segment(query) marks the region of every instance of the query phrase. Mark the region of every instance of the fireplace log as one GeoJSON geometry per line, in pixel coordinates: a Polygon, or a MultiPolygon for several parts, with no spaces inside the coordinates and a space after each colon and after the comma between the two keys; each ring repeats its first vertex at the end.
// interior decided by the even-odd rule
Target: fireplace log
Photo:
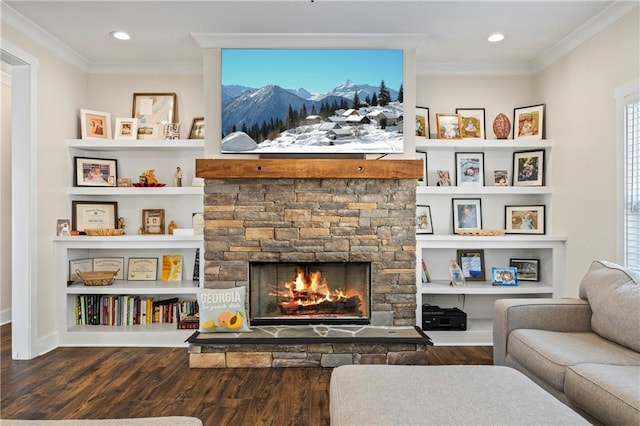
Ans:
{"type": "Polygon", "coordinates": [[[299,304],[298,300],[293,300],[279,303],[279,307],[282,314],[287,315],[312,314],[316,314],[320,313],[325,314],[356,314],[361,315],[359,307],[362,303],[359,296],[355,295],[348,298],[342,298],[336,301],[332,301],[324,300],[316,304],[304,305],[299,304]]]}

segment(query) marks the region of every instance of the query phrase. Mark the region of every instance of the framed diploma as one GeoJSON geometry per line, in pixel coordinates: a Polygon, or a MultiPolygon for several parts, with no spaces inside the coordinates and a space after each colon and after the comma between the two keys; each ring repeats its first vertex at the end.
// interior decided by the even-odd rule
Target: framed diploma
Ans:
{"type": "Polygon", "coordinates": [[[72,229],[77,231],[81,234],[85,234],[85,229],[116,229],[118,216],[117,211],[117,202],[85,201],[72,201],[72,229]]]}
{"type": "Polygon", "coordinates": [[[82,272],[93,272],[93,258],[84,258],[82,259],[69,260],[69,280],[74,282],[78,280],[78,276],[77,271],[82,272]]]}
{"type": "Polygon", "coordinates": [[[124,280],[124,257],[101,257],[99,258],[93,258],[93,271],[118,271],[114,278],[117,280],[124,280]]]}
{"type": "Polygon", "coordinates": [[[128,263],[128,269],[127,280],[157,280],[158,264],[158,258],[129,258],[128,263]]]}

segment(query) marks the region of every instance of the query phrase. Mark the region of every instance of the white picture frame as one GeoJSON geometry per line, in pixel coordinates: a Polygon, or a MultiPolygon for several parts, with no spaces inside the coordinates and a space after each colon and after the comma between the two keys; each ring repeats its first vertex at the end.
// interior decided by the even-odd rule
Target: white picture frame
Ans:
{"type": "Polygon", "coordinates": [[[137,119],[131,118],[127,118],[117,117],[115,125],[114,139],[127,140],[137,140],[137,119]]]}
{"type": "Polygon", "coordinates": [[[111,113],[87,109],[80,109],[81,137],[83,139],[99,139],[106,140],[111,139],[111,113]]]}

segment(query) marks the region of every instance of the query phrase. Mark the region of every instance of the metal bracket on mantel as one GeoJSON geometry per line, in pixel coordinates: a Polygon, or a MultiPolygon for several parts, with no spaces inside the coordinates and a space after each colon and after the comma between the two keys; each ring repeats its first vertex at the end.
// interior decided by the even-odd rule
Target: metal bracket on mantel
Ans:
{"type": "Polygon", "coordinates": [[[196,159],[196,177],[208,179],[270,179],[287,178],[312,179],[418,179],[423,177],[423,160],[377,160],[355,159],[228,159],[196,159]]]}

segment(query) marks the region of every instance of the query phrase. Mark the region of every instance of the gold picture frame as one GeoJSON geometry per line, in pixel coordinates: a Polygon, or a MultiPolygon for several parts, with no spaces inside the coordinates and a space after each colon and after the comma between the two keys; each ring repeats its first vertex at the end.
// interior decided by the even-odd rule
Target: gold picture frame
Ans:
{"type": "Polygon", "coordinates": [[[163,139],[164,126],[169,123],[177,123],[177,97],[176,93],[134,93],[133,98],[132,117],[136,119],[138,124],[137,135],[137,139],[163,139]]]}
{"type": "Polygon", "coordinates": [[[142,209],[142,234],[151,234],[160,235],[165,234],[165,209],[142,209]]]}
{"type": "Polygon", "coordinates": [[[445,113],[437,113],[436,115],[437,139],[461,139],[461,119],[459,114],[445,113]]]}

